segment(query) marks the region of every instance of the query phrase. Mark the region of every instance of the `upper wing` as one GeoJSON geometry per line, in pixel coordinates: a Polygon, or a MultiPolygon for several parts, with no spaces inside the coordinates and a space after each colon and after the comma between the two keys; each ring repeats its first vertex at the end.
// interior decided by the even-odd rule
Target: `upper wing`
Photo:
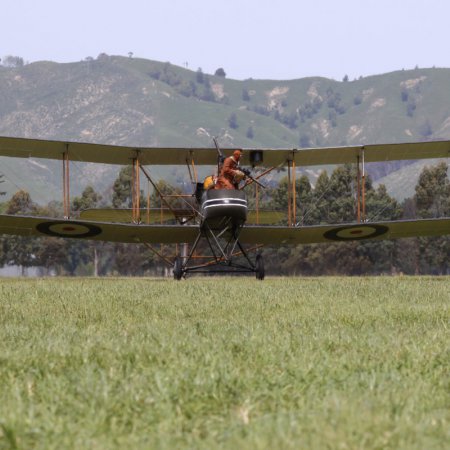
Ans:
{"type": "Polygon", "coordinates": [[[335,241],[349,241],[375,239],[388,239],[423,236],[437,236],[450,234],[450,218],[441,218],[437,219],[422,219],[359,224],[348,224],[295,227],[275,226],[252,226],[244,227],[240,235],[240,239],[243,243],[252,244],[300,244],[321,243],[335,241]]]}
{"type": "MultiPolygon", "coordinates": [[[[68,153],[69,159],[75,161],[126,165],[139,155],[139,162],[144,165],[183,165],[191,161],[193,157],[196,165],[213,165],[217,163],[217,150],[213,148],[180,148],[164,147],[156,148],[107,145],[86,143],[30,139],[7,137],[0,137],[0,156],[20,157],[25,158],[32,157],[36,158],[61,159],[64,153],[68,153]]],[[[362,146],[332,147],[307,149],[259,149],[253,148],[243,149],[243,155],[242,164],[246,165],[250,164],[250,155],[252,151],[262,152],[262,165],[269,167],[278,166],[284,164],[289,160],[294,160],[297,166],[312,166],[334,164],[355,163],[364,149],[364,161],[369,162],[399,160],[408,160],[450,157],[450,141],[435,141],[420,143],[382,144],[362,146]]],[[[225,154],[231,153],[232,149],[223,149],[225,154]]]]}
{"type": "Polygon", "coordinates": [[[76,238],[125,243],[138,243],[142,242],[153,243],[176,243],[193,242],[198,232],[198,227],[186,225],[146,225],[107,223],[79,220],[61,220],[50,218],[0,215],[0,234],[5,234],[27,236],[46,236],[76,238]]]}
{"type": "Polygon", "coordinates": [[[217,163],[217,152],[215,148],[150,148],[74,142],[45,140],[5,137],[0,137],[0,156],[4,156],[28,158],[62,159],[64,153],[68,153],[69,160],[74,161],[124,165],[131,164],[133,159],[139,155],[139,162],[144,165],[185,165],[195,154],[195,163],[202,165],[213,165],[217,163]]]}
{"type": "Polygon", "coordinates": [[[430,142],[403,143],[393,144],[379,144],[360,146],[336,147],[298,150],[294,154],[294,160],[298,166],[309,166],[329,164],[336,164],[357,163],[357,156],[361,157],[364,151],[364,162],[376,162],[400,160],[414,160],[419,159],[442,158],[450,157],[450,141],[434,141],[430,142]]]}

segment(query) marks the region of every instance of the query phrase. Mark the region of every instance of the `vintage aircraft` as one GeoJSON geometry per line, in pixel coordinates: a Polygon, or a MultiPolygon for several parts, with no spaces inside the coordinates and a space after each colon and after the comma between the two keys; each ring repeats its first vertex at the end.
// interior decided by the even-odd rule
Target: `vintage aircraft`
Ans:
{"type": "Polygon", "coordinates": [[[245,178],[238,190],[206,189],[206,183],[198,179],[197,166],[219,166],[223,155],[229,155],[234,149],[220,150],[216,142],[216,148],[145,148],[5,137],[0,137],[0,156],[19,158],[35,158],[62,160],[62,191],[64,218],[57,219],[42,217],[0,215],[0,233],[27,236],[49,236],[129,243],[143,243],[173,268],[174,278],[178,280],[191,273],[218,272],[253,272],[259,280],[265,279],[264,264],[259,250],[262,245],[301,244],[424,236],[450,235],[450,218],[444,218],[382,222],[367,222],[365,215],[365,164],[370,162],[440,158],[450,158],[450,141],[446,141],[305,149],[244,149],[240,164],[262,168],[258,176],[245,178]],[[297,222],[296,202],[296,172],[299,167],[342,164],[353,163],[357,165],[357,216],[354,223],[330,225],[302,226],[297,222]],[[70,208],[70,161],[126,165],[132,165],[132,208],[127,210],[115,209],[91,209],[82,212],[79,219],[72,219],[70,208]],[[283,225],[273,225],[280,222],[279,212],[260,210],[258,206],[259,190],[263,176],[280,167],[287,167],[288,183],[288,207],[283,225]],[[186,166],[192,185],[192,192],[187,194],[166,195],[159,190],[147,167],[156,165],[173,165],[186,166]],[[140,207],[142,173],[160,197],[162,207],[156,211],[147,204],[147,208],[140,207]],[[153,244],[177,244],[176,253],[169,258],[155,248],[153,244]],[[255,209],[249,212],[245,187],[254,184],[255,209]],[[179,203],[173,207],[174,199],[179,203]]]}

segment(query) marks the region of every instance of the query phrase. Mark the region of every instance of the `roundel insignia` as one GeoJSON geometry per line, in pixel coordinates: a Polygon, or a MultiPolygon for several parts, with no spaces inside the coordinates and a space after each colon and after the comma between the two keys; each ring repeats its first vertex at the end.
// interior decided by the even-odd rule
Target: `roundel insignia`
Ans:
{"type": "Polygon", "coordinates": [[[101,233],[101,228],[94,225],[75,222],[44,222],[37,225],[36,228],[41,233],[56,237],[86,238],[95,236],[101,233]]]}
{"type": "Polygon", "coordinates": [[[385,234],[388,230],[388,226],[378,225],[373,225],[366,224],[360,225],[345,226],[330,230],[324,233],[324,237],[328,239],[337,241],[352,240],[360,240],[373,238],[385,234]]]}

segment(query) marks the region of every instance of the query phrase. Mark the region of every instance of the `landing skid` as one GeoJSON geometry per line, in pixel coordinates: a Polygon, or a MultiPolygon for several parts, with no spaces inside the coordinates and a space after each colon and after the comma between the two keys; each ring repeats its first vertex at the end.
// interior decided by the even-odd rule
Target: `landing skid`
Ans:
{"type": "Polygon", "coordinates": [[[206,220],[200,228],[197,236],[187,256],[177,256],[174,262],[173,269],[174,279],[179,280],[186,277],[189,274],[201,273],[212,274],[255,273],[257,280],[263,280],[265,276],[264,265],[262,256],[259,252],[254,260],[250,257],[248,251],[245,250],[239,240],[239,236],[242,226],[234,224],[231,218],[223,218],[222,222],[216,223],[212,227],[206,220]],[[196,252],[201,243],[205,243],[211,253],[208,261],[200,264],[195,264],[196,252]]]}

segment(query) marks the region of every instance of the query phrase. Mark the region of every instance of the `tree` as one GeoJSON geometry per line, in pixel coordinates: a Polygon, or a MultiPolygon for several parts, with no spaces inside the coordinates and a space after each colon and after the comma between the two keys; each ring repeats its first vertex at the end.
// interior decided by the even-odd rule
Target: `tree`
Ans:
{"type": "Polygon", "coordinates": [[[47,276],[53,271],[59,275],[65,274],[64,267],[67,260],[67,240],[53,237],[48,237],[46,238],[42,238],[36,255],[36,259],[39,266],[45,267],[47,276]]]}
{"type": "Polygon", "coordinates": [[[328,117],[328,121],[329,119],[331,125],[333,128],[337,127],[337,113],[334,111],[329,111],[328,117]]]}
{"type": "MultiPolygon", "coordinates": [[[[420,176],[415,195],[417,210],[419,217],[426,218],[435,218],[439,217],[450,216],[450,182],[448,176],[448,166],[444,161],[436,166],[432,167],[425,167],[420,176]]],[[[441,273],[446,273],[450,264],[450,238],[446,236],[434,238],[424,238],[420,239],[421,245],[421,252],[425,258],[425,262],[430,266],[431,271],[441,273]]]]}
{"type": "MultiPolygon", "coordinates": [[[[397,272],[398,261],[397,256],[398,242],[393,240],[369,241],[359,243],[359,250],[360,254],[364,255],[370,263],[369,271],[372,273],[388,273],[397,272]]],[[[397,201],[388,195],[387,191],[385,186],[381,184],[376,190],[372,187],[371,177],[367,177],[365,186],[366,192],[366,216],[370,221],[391,220],[397,220],[401,218],[402,214],[402,209],[397,201]]]]}
{"type": "Polygon", "coordinates": [[[402,214],[402,208],[396,200],[388,195],[385,185],[380,184],[377,189],[373,189],[370,177],[367,177],[365,186],[366,194],[366,214],[370,221],[389,220],[397,220],[401,218],[402,214]]]}
{"type": "Polygon", "coordinates": [[[415,196],[418,214],[422,218],[431,218],[442,217],[450,214],[450,182],[447,174],[448,168],[447,163],[443,162],[433,167],[425,167],[420,175],[418,182],[415,189],[415,196]]]}
{"type": "Polygon", "coordinates": [[[292,112],[288,114],[280,114],[277,116],[282,123],[286,125],[291,129],[296,129],[298,126],[297,122],[298,120],[298,115],[296,112],[292,112]]]}
{"type": "Polygon", "coordinates": [[[87,186],[82,193],[81,197],[75,197],[72,201],[72,211],[80,211],[91,208],[95,208],[101,200],[101,195],[97,194],[92,186],[87,186]]]}
{"type": "Polygon", "coordinates": [[[3,58],[3,65],[6,67],[15,68],[19,68],[24,66],[24,61],[22,57],[9,55],[3,58]]]}
{"type": "Polygon", "coordinates": [[[79,239],[65,239],[65,244],[64,248],[65,256],[63,264],[63,267],[67,274],[74,276],[80,268],[80,267],[89,263],[92,259],[92,254],[91,243],[87,241],[79,239]]]}
{"type": "MultiPolygon", "coordinates": [[[[443,163],[433,167],[425,167],[420,175],[415,189],[416,193],[413,198],[406,199],[403,204],[404,218],[408,219],[421,218],[435,218],[450,215],[450,184],[447,174],[448,169],[447,164],[443,163]]],[[[442,237],[412,238],[399,240],[397,252],[398,254],[397,263],[402,272],[411,274],[428,273],[448,273],[450,264],[450,239],[447,235],[442,237]]]]}
{"type": "MultiPolygon", "coordinates": [[[[271,267],[275,273],[316,275],[323,274],[347,274],[354,275],[368,273],[383,273],[392,271],[395,263],[396,253],[396,244],[392,241],[350,241],[336,243],[316,244],[276,249],[277,254],[274,258],[277,267],[271,267]],[[279,256],[282,252],[281,264],[279,256]]],[[[302,226],[316,224],[355,222],[356,213],[355,196],[355,169],[350,165],[335,168],[330,178],[325,170],[320,174],[313,190],[308,177],[302,176],[296,180],[296,222],[302,226]]],[[[373,189],[371,179],[367,176],[365,186],[367,215],[378,220],[394,220],[400,217],[401,209],[396,201],[388,195],[384,186],[380,186],[377,190],[373,189]]],[[[287,178],[283,178],[276,189],[272,192],[272,208],[287,210],[287,178]]],[[[268,248],[266,255],[271,256],[268,248]]]]}
{"type": "MultiPolygon", "coordinates": [[[[297,221],[303,225],[312,224],[313,218],[310,213],[311,207],[313,204],[313,196],[312,187],[308,178],[306,175],[303,175],[296,179],[296,199],[297,221]]],[[[277,210],[287,211],[288,207],[288,177],[283,177],[276,188],[271,191],[271,200],[268,206],[272,209],[277,210]]]]}
{"type": "Polygon", "coordinates": [[[363,98],[361,94],[357,94],[354,98],[353,102],[355,106],[357,106],[361,104],[363,100],[363,98]]]}
{"type": "Polygon", "coordinates": [[[236,129],[239,127],[237,119],[237,117],[236,113],[233,112],[229,117],[228,119],[228,123],[231,129],[236,129]]]}
{"type": "MultiPolygon", "coordinates": [[[[2,174],[0,174],[0,184],[4,183],[6,181],[2,178],[4,178],[4,175],[2,174]]],[[[6,191],[0,191],[0,196],[5,195],[6,193],[6,191]]]]}
{"type": "MultiPolygon", "coordinates": [[[[173,186],[165,180],[160,180],[155,184],[157,189],[156,191],[155,189],[150,197],[150,204],[152,208],[168,207],[161,198],[159,194],[160,192],[162,196],[174,196],[182,194],[182,190],[178,187],[173,186]]],[[[173,199],[167,200],[173,208],[182,208],[186,206],[184,202],[179,198],[173,197],[173,199]]]]}
{"type": "MultiPolygon", "coordinates": [[[[443,162],[433,167],[425,167],[422,172],[415,190],[416,191],[415,198],[418,216],[422,218],[434,218],[448,216],[450,215],[450,182],[447,174],[448,168],[447,163],[443,162]]],[[[448,272],[450,265],[450,237],[446,236],[417,239],[418,247],[416,270],[425,273],[431,273],[444,274],[448,272]]]]}
{"type": "Polygon", "coordinates": [[[250,97],[249,93],[247,89],[243,88],[242,93],[242,100],[245,101],[250,101],[250,97]]]}
{"type": "MultiPolygon", "coordinates": [[[[144,247],[138,247],[133,244],[114,244],[114,255],[112,263],[112,269],[122,275],[142,275],[144,271],[154,266],[154,258],[149,256],[149,251],[144,247]]],[[[156,188],[150,196],[150,205],[152,209],[151,214],[156,214],[159,219],[160,212],[153,209],[167,208],[166,204],[159,194],[172,196],[181,194],[182,190],[173,186],[164,180],[160,180],[155,184],[156,188]]],[[[180,198],[171,197],[166,199],[172,208],[185,208],[186,206],[183,200],[180,198]]],[[[126,188],[123,195],[116,196],[117,204],[121,198],[128,200],[126,188]]],[[[125,176],[121,175],[125,182],[125,188],[128,182],[128,176],[124,170],[125,176]]],[[[142,198],[141,204],[145,204],[142,198]]],[[[141,218],[145,221],[145,216],[141,218]]]]}
{"type": "Polygon", "coordinates": [[[40,240],[32,237],[13,236],[4,241],[5,263],[9,265],[16,265],[21,267],[22,271],[22,275],[25,275],[27,268],[39,265],[37,257],[39,249],[40,240]]]}
{"type": "Polygon", "coordinates": [[[331,176],[327,187],[328,197],[330,204],[328,218],[327,216],[328,223],[333,223],[352,222],[355,218],[355,192],[354,188],[355,172],[351,165],[347,163],[347,165],[337,167],[333,172],[331,176]]]}
{"type": "Polygon", "coordinates": [[[217,101],[214,93],[211,88],[211,84],[209,79],[206,75],[204,78],[203,84],[204,86],[203,91],[199,96],[200,99],[206,101],[213,102],[217,101]]]}
{"type": "Polygon", "coordinates": [[[186,97],[188,97],[195,96],[197,91],[197,87],[195,83],[192,81],[186,82],[188,81],[183,81],[180,85],[176,87],[176,91],[180,93],[182,95],[186,97]]]}
{"type": "Polygon", "coordinates": [[[226,74],[223,68],[218,68],[215,72],[215,76],[224,77],[226,77],[226,74]]]}
{"type": "Polygon", "coordinates": [[[32,200],[28,192],[24,191],[25,190],[20,190],[13,195],[9,202],[6,210],[6,214],[14,215],[18,214],[23,215],[32,215],[36,210],[36,206],[32,200]]]}
{"type": "Polygon", "coordinates": [[[251,126],[249,126],[246,133],[246,137],[249,139],[253,139],[254,138],[254,134],[253,127],[251,126]]]}
{"type": "MultiPolygon", "coordinates": [[[[99,271],[99,251],[105,247],[105,243],[97,242],[93,242],[87,247],[84,242],[81,241],[76,244],[72,244],[70,255],[72,257],[63,261],[64,265],[72,275],[80,263],[84,263],[85,264],[92,259],[88,256],[92,253],[93,269],[93,275],[98,277],[99,271]],[[79,250],[79,255],[75,254],[77,249],[79,250]]],[[[97,207],[102,197],[98,194],[97,194],[92,186],[87,186],[80,197],[75,197],[72,202],[72,211],[76,212],[97,207]]]]}
{"type": "Polygon", "coordinates": [[[109,55],[103,52],[101,53],[97,56],[97,60],[100,61],[106,62],[109,61],[110,57],[109,55]]]}
{"type": "Polygon", "coordinates": [[[115,181],[113,185],[113,191],[112,204],[114,208],[128,207],[128,208],[132,206],[132,166],[126,166],[121,169],[118,176],[115,181]]]}
{"type": "MultiPolygon", "coordinates": [[[[38,265],[37,257],[36,256],[38,252],[40,243],[39,239],[19,236],[12,236],[4,241],[4,254],[5,262],[10,265],[17,265],[22,267],[22,274],[25,274],[25,268],[38,265]]],[[[8,203],[6,210],[6,214],[19,215],[33,215],[36,211],[36,206],[32,200],[28,192],[22,190],[15,193],[8,203]]]]}
{"type": "Polygon", "coordinates": [[[201,68],[198,68],[196,74],[196,82],[200,84],[203,84],[204,82],[204,76],[203,72],[201,68]]]}
{"type": "Polygon", "coordinates": [[[131,276],[135,276],[142,275],[147,263],[148,263],[149,257],[145,252],[143,246],[137,247],[136,244],[115,244],[114,255],[113,269],[117,271],[120,275],[131,276]]]}
{"type": "Polygon", "coordinates": [[[318,209],[319,214],[315,223],[329,223],[329,220],[327,220],[328,215],[328,211],[331,206],[331,193],[329,187],[330,179],[327,171],[323,170],[319,175],[316,182],[314,190],[314,203],[318,209]]]}
{"type": "Polygon", "coordinates": [[[407,114],[409,117],[413,117],[414,113],[414,112],[416,109],[416,103],[414,98],[410,96],[407,103],[407,114]]]}

